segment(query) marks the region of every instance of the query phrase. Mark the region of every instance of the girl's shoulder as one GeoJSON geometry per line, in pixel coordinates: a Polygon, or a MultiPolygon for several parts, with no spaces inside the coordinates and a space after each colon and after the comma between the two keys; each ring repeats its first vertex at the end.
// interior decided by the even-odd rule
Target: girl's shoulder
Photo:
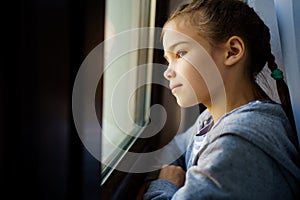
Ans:
{"type": "Polygon", "coordinates": [[[223,116],[212,128],[207,135],[207,142],[211,143],[221,137],[228,135],[233,135],[243,139],[254,145],[259,147],[264,150],[268,149],[285,150],[288,146],[294,153],[295,149],[293,144],[290,139],[292,134],[293,134],[293,130],[285,113],[281,105],[270,101],[254,101],[242,106],[223,116]]]}
{"type": "Polygon", "coordinates": [[[216,126],[227,125],[240,127],[241,126],[246,126],[251,127],[255,129],[265,127],[275,127],[278,125],[284,125],[285,128],[291,128],[289,125],[289,121],[281,105],[277,103],[270,101],[259,101],[257,100],[244,105],[224,115],[215,125],[216,126]]]}
{"type": "Polygon", "coordinates": [[[250,145],[257,147],[269,155],[276,155],[273,159],[280,160],[291,156],[294,157],[298,156],[297,150],[290,139],[290,134],[294,132],[281,105],[279,104],[268,101],[255,101],[236,109],[222,117],[214,126],[207,135],[207,142],[212,143],[220,138],[229,135],[241,138],[250,145]]]}

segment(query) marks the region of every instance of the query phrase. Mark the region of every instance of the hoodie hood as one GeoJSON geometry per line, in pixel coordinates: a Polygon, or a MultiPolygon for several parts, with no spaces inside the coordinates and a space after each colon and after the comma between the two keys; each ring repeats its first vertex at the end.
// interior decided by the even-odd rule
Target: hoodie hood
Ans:
{"type": "Polygon", "coordinates": [[[218,138],[227,134],[236,135],[246,140],[256,146],[277,162],[278,164],[293,176],[300,182],[300,170],[299,168],[300,164],[298,151],[290,139],[293,133],[292,128],[286,115],[280,104],[269,102],[271,101],[255,101],[238,108],[225,115],[218,121],[207,135],[208,143],[212,142],[218,138]],[[251,123],[248,123],[250,119],[251,123]]]}

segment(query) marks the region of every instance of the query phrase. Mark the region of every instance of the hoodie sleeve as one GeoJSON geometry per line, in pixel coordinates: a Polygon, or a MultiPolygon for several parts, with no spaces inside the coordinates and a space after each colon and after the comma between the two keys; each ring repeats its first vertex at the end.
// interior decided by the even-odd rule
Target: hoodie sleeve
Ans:
{"type": "Polygon", "coordinates": [[[158,179],[156,180],[151,182],[151,183],[147,191],[144,196],[144,200],[171,200],[174,194],[179,188],[174,184],[164,179],[158,179]]]}
{"type": "MultiPolygon", "coordinates": [[[[147,191],[144,196],[144,200],[158,200],[171,199],[174,194],[179,188],[174,184],[164,179],[158,179],[155,180],[151,179],[153,180],[150,184],[147,191]]],[[[173,165],[182,167],[182,169],[186,171],[186,165],[185,163],[186,157],[187,152],[184,154],[170,165],[173,165]]],[[[158,173],[156,177],[157,178],[158,177],[158,173]]]]}

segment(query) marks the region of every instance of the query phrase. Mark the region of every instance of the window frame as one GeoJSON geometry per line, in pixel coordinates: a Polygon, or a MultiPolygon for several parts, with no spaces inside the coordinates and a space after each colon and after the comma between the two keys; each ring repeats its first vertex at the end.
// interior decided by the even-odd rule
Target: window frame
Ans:
{"type": "MultiPolygon", "coordinates": [[[[101,198],[106,199],[134,199],[138,200],[143,198],[144,191],[147,186],[145,179],[147,173],[133,173],[123,172],[112,168],[109,175],[100,187],[101,198]]],[[[154,149],[161,141],[161,133],[160,133],[148,139],[138,138],[134,141],[129,149],[129,152],[148,152],[154,149]]],[[[150,23],[155,25],[152,27],[162,27],[167,19],[169,14],[170,0],[166,0],[164,1],[156,1],[155,8],[155,19],[150,23]]],[[[156,104],[162,104],[163,100],[163,91],[155,85],[151,85],[151,93],[150,106],[156,104]]],[[[163,53],[161,50],[153,49],[153,59],[148,62],[150,63],[164,63],[163,53]]],[[[161,35],[156,34],[154,36],[154,41],[159,40],[161,35]]],[[[151,79],[154,76],[152,71],[151,79]]],[[[122,162],[121,158],[118,162],[122,162]]]]}

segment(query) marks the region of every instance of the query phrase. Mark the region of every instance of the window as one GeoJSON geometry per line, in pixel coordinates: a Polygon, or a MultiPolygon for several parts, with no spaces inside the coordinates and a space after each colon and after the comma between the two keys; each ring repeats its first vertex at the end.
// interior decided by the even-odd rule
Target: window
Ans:
{"type": "Polygon", "coordinates": [[[103,87],[102,146],[102,184],[106,179],[112,170],[118,163],[124,154],[134,142],[138,136],[144,124],[147,123],[147,109],[150,105],[150,84],[145,84],[151,82],[151,64],[146,63],[152,63],[152,50],[148,48],[141,48],[149,45],[154,39],[150,29],[143,30],[138,28],[147,27],[154,27],[155,1],[141,0],[124,1],[122,0],[111,0],[107,1],[106,12],[104,54],[104,76],[103,87]]]}

